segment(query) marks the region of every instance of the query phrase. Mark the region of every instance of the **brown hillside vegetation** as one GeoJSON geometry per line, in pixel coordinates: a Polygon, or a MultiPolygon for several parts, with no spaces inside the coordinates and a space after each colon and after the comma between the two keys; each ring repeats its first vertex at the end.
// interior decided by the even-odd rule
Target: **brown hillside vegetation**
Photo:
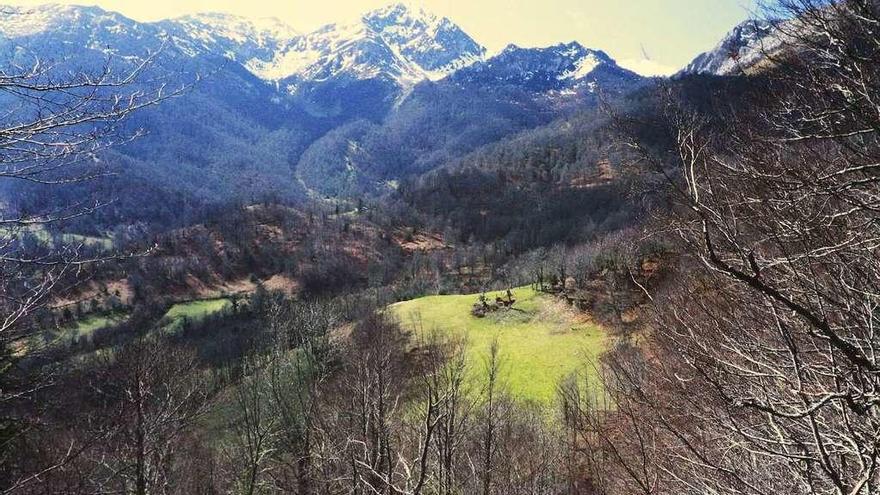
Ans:
{"type": "Polygon", "coordinates": [[[347,268],[354,284],[373,266],[380,266],[389,258],[405,257],[415,252],[427,252],[447,248],[439,235],[428,233],[407,234],[404,229],[389,229],[372,222],[363,215],[334,216],[320,211],[304,211],[282,206],[252,205],[226,214],[226,218],[171,231],[154,238],[154,246],[131,246],[132,251],[149,250],[149,256],[133,257],[124,267],[97,271],[88,283],[77,286],[52,303],[57,307],[95,298],[102,300],[115,295],[124,304],[131,304],[135,298],[151,294],[170,300],[188,300],[220,297],[231,294],[250,293],[259,285],[293,294],[302,289],[302,279],[330,264],[347,268]]]}

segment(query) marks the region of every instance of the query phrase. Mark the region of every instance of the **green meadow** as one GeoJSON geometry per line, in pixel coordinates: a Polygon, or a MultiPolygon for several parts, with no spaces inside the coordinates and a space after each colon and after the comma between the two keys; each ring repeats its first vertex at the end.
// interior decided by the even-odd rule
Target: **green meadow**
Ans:
{"type": "MultiPolygon", "coordinates": [[[[69,244],[81,244],[91,247],[99,247],[106,250],[113,249],[113,240],[110,236],[104,237],[100,237],[90,236],[72,233],[64,233],[59,236],[62,243],[69,244]]],[[[41,243],[49,244],[53,239],[53,236],[42,226],[37,225],[21,229],[0,228],[0,238],[19,237],[27,233],[33,235],[35,239],[41,243]]]]}
{"type": "Polygon", "coordinates": [[[173,305],[164,316],[163,320],[167,321],[166,329],[173,331],[179,328],[182,324],[184,320],[197,321],[202,319],[212,314],[222,311],[231,306],[231,300],[224,298],[200,300],[195,301],[180,303],[173,305]]]}
{"type": "Polygon", "coordinates": [[[118,312],[91,315],[81,319],[76,322],[75,334],[79,337],[86,337],[90,336],[97,330],[122,323],[128,317],[128,313],[120,311],[118,312]]]}
{"type": "Polygon", "coordinates": [[[43,333],[30,340],[28,346],[34,346],[38,348],[47,345],[54,345],[80,339],[90,339],[97,330],[117,325],[123,322],[129,317],[129,313],[124,311],[95,313],[79,319],[73,323],[61,327],[52,331],[43,333]]]}
{"type": "MultiPolygon", "coordinates": [[[[555,399],[560,381],[575,371],[583,371],[591,373],[607,345],[607,338],[603,329],[555,298],[535,291],[527,286],[512,290],[516,301],[513,309],[497,311],[481,319],[470,314],[471,307],[478,299],[478,295],[430,296],[391,305],[390,309],[406,329],[417,333],[437,330],[454,337],[464,338],[467,343],[467,356],[471,374],[479,381],[492,342],[497,339],[502,361],[502,378],[509,392],[519,399],[551,404],[555,399]]],[[[487,293],[489,300],[494,300],[496,295],[504,297],[503,292],[487,293]]]]}

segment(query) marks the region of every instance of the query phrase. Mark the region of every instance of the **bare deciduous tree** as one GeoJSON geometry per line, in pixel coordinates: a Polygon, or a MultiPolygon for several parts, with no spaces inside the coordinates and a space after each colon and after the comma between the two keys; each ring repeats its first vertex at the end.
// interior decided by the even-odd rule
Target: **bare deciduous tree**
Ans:
{"type": "MultiPolygon", "coordinates": [[[[150,71],[161,51],[143,55],[138,63],[112,58],[96,70],[78,70],[67,60],[64,67],[48,65],[36,58],[24,65],[19,57],[0,66],[0,95],[4,108],[0,118],[0,179],[7,186],[25,182],[44,188],[47,192],[107,176],[111,171],[102,160],[102,151],[139,137],[142,131],[122,128],[125,119],[133,113],[180,94],[185,86],[150,71]]],[[[62,222],[91,214],[109,202],[84,198],[51,211],[31,212],[18,210],[14,201],[5,202],[0,209],[0,364],[0,407],[11,408],[14,402],[28,397],[51,381],[46,376],[21,379],[12,384],[6,378],[15,362],[25,353],[32,355],[40,350],[31,338],[36,329],[30,320],[51,298],[76,283],[78,274],[88,265],[110,257],[87,254],[83,242],[41,243],[40,247],[28,242],[28,236],[62,222]]],[[[15,453],[10,451],[23,428],[16,416],[3,414],[0,425],[6,434],[0,446],[0,460],[15,453]]],[[[66,455],[46,466],[34,466],[33,474],[1,488],[14,489],[68,463],[72,456],[66,455]]],[[[81,452],[77,447],[70,450],[70,454],[81,452]]]]}
{"type": "MultiPolygon", "coordinates": [[[[880,387],[879,339],[876,332],[880,287],[880,232],[878,224],[880,154],[878,105],[880,82],[880,5],[870,0],[828,1],[784,0],[778,6],[789,20],[779,24],[779,46],[765,73],[761,94],[747,95],[748,105],[731,108],[715,101],[710,115],[673,95],[666,112],[674,136],[677,171],[670,178],[680,194],[671,228],[687,256],[677,286],[654,300],[658,317],[652,335],[653,354],[660,356],[645,376],[627,375],[627,407],[642,411],[645,419],[614,447],[633,454],[650,454],[649,447],[635,443],[633,433],[651,427],[658,445],[645,473],[659,473],[660,483],[643,487],[644,493],[875,493],[880,485],[880,423],[877,419],[880,387]]],[[[634,469],[628,477],[636,481],[642,476],[634,469]]],[[[665,164],[657,163],[657,170],[668,172],[665,164]]]]}

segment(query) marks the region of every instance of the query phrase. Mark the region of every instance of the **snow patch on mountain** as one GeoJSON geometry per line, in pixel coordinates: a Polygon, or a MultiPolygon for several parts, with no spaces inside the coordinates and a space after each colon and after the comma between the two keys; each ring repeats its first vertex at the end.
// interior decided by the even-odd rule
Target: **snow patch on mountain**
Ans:
{"type": "Polygon", "coordinates": [[[252,60],[246,63],[247,67],[260,77],[272,81],[291,79],[314,82],[334,78],[370,79],[384,76],[393,80],[404,89],[427,79],[434,80],[441,79],[458,70],[482,59],[486,50],[446,18],[440,18],[422,9],[411,9],[400,3],[368,13],[356,22],[348,24],[330,24],[310,33],[294,37],[283,43],[270,60],[252,60]]]}
{"type": "Polygon", "coordinates": [[[560,79],[582,79],[586,77],[597,67],[602,63],[596,55],[597,54],[591,52],[579,57],[576,51],[569,51],[565,56],[573,57],[577,57],[574,63],[574,69],[564,73],[559,76],[560,79]]]}
{"type": "Polygon", "coordinates": [[[169,34],[174,41],[182,50],[191,55],[202,53],[221,55],[246,66],[262,61],[269,62],[283,43],[299,34],[293,28],[274,18],[263,18],[255,19],[219,13],[202,13],[155,23],[169,34]]]}
{"type": "Polygon", "coordinates": [[[85,7],[55,4],[44,4],[31,7],[0,5],[0,36],[12,40],[46,35],[50,37],[61,34],[82,36],[85,45],[100,44],[106,47],[106,38],[112,36],[126,39],[122,44],[153,30],[145,24],[141,24],[114,12],[109,12],[97,7],[85,7]]]}
{"type": "Polygon", "coordinates": [[[0,33],[9,38],[15,38],[35,35],[48,31],[53,27],[67,21],[76,21],[80,15],[79,9],[75,7],[55,4],[47,4],[33,7],[5,6],[0,6],[0,33]]]}
{"type": "Polygon", "coordinates": [[[458,72],[453,77],[456,81],[488,87],[499,85],[513,85],[548,94],[569,94],[568,90],[579,88],[590,92],[595,91],[595,86],[589,85],[598,77],[596,73],[599,68],[605,68],[606,74],[614,73],[626,78],[637,76],[619,67],[608,55],[601,51],[589,49],[576,42],[543,48],[522,48],[512,44],[508,46],[496,56],[458,72]]]}
{"type": "Polygon", "coordinates": [[[455,24],[445,17],[439,17],[421,8],[411,9],[402,4],[397,4],[365,14],[361,21],[376,33],[390,46],[403,57],[419,66],[423,71],[437,73],[444,72],[448,73],[480,59],[485,56],[486,50],[478,44],[455,24]]]}
{"type": "Polygon", "coordinates": [[[223,39],[240,44],[252,42],[261,46],[270,45],[282,40],[290,39],[299,34],[291,27],[275,18],[249,18],[219,13],[202,13],[183,17],[173,20],[178,24],[186,28],[187,32],[195,39],[210,43],[223,39]]]}
{"type": "Polygon", "coordinates": [[[295,79],[303,81],[318,82],[344,77],[357,80],[372,79],[384,75],[408,84],[413,80],[421,77],[418,68],[399,54],[392,46],[386,45],[377,34],[363,24],[341,25],[331,24],[311,33],[291,39],[277,52],[272,60],[264,63],[255,62],[248,65],[259,77],[269,80],[295,79]]]}
{"type": "Polygon", "coordinates": [[[681,73],[690,74],[737,75],[762,60],[768,53],[772,53],[782,45],[774,23],[766,21],[750,20],[740,24],[732,30],[711,50],[698,55],[681,73]]]}

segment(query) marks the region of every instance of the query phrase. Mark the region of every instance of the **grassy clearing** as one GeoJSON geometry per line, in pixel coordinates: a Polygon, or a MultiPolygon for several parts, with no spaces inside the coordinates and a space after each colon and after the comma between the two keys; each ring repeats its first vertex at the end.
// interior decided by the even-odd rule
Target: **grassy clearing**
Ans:
{"type": "Polygon", "coordinates": [[[119,324],[128,319],[128,313],[120,311],[117,312],[91,315],[77,321],[74,331],[77,337],[89,337],[97,330],[119,324]]]}
{"type": "Polygon", "coordinates": [[[178,329],[182,325],[184,320],[197,321],[202,319],[212,314],[217,313],[231,306],[231,301],[226,298],[213,299],[203,300],[174,304],[165,315],[163,319],[167,321],[166,328],[172,331],[178,329]]]}
{"type": "Polygon", "coordinates": [[[92,247],[99,247],[106,250],[112,249],[114,245],[113,239],[109,237],[99,237],[87,236],[76,234],[63,234],[62,239],[65,244],[76,244],[81,243],[84,245],[92,247]]]}
{"type": "MultiPolygon", "coordinates": [[[[112,249],[114,244],[112,237],[99,237],[89,236],[71,233],[63,233],[60,237],[63,244],[81,244],[91,247],[98,247],[107,250],[112,249]]],[[[52,240],[52,235],[42,226],[32,226],[18,231],[7,228],[0,228],[0,237],[5,238],[12,236],[19,236],[26,232],[32,234],[40,243],[49,244],[52,240]]]]}
{"type": "MultiPolygon", "coordinates": [[[[510,392],[519,398],[549,404],[554,402],[559,381],[576,370],[590,370],[607,345],[606,334],[601,328],[553,297],[539,293],[527,287],[513,289],[516,302],[513,310],[492,313],[484,318],[476,318],[469,313],[478,295],[431,296],[395,304],[389,308],[401,321],[405,328],[419,332],[426,332],[435,329],[466,339],[468,343],[468,358],[472,372],[478,382],[492,341],[497,338],[501,355],[504,362],[503,376],[510,392]]],[[[488,293],[491,300],[502,293],[488,293]]]]}
{"type": "Polygon", "coordinates": [[[26,340],[18,341],[15,350],[15,355],[23,355],[33,349],[38,349],[50,346],[62,345],[83,339],[90,339],[96,331],[122,323],[130,317],[128,311],[120,311],[97,313],[86,316],[72,323],[37,334],[26,340]]]}

